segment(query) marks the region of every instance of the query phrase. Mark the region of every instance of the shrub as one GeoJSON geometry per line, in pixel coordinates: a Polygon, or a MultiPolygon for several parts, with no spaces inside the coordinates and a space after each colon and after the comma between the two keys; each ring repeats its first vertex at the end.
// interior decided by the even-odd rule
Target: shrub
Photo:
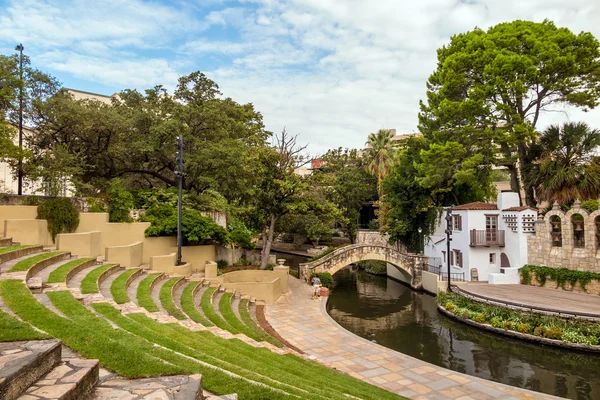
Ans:
{"type": "Polygon", "coordinates": [[[567,331],[562,335],[562,339],[566,342],[573,343],[589,345],[598,345],[598,338],[594,336],[589,337],[575,331],[567,331]]]}
{"type": "Polygon", "coordinates": [[[319,273],[312,273],[310,277],[309,282],[311,282],[314,276],[318,276],[321,282],[322,287],[329,288],[327,289],[332,289],[333,285],[333,278],[331,274],[327,272],[323,272],[319,273]]]}
{"type": "Polygon", "coordinates": [[[452,312],[455,307],[455,305],[451,302],[447,302],[444,307],[445,307],[447,311],[452,312]]]}
{"type": "Polygon", "coordinates": [[[549,279],[556,282],[557,287],[565,288],[565,284],[569,282],[573,288],[578,283],[583,290],[585,290],[586,285],[592,280],[600,281],[600,274],[596,273],[572,270],[565,268],[554,268],[542,266],[525,265],[521,270],[521,283],[526,284],[530,284],[531,282],[532,274],[534,274],[536,279],[541,286],[545,286],[547,280],[549,279]]]}
{"type": "Polygon", "coordinates": [[[106,212],[106,209],[105,204],[103,199],[91,197],[87,199],[88,207],[88,212],[95,213],[101,213],[106,212]]]}
{"type": "Polygon", "coordinates": [[[563,333],[561,330],[554,327],[549,329],[548,329],[545,334],[545,337],[551,339],[561,340],[563,335],[563,333]]]}
{"type": "Polygon", "coordinates": [[[242,254],[239,260],[233,265],[238,266],[247,266],[251,265],[251,262],[247,259],[245,254],[242,254]]]}
{"type": "Polygon", "coordinates": [[[462,318],[467,319],[469,319],[469,311],[466,309],[461,309],[461,314],[460,314],[462,318]]]}
{"type": "MultiPolygon", "coordinates": [[[[216,224],[211,218],[203,216],[196,210],[184,209],[182,217],[182,233],[184,245],[193,245],[212,240],[220,244],[229,244],[229,239],[227,231],[222,227],[216,224]]],[[[145,235],[149,237],[164,236],[176,236],[177,232],[177,214],[176,209],[166,206],[159,206],[149,209],[144,217],[144,221],[150,222],[153,224],[145,230],[145,235]]]]}
{"type": "Polygon", "coordinates": [[[590,213],[594,212],[594,211],[598,210],[599,206],[599,201],[595,199],[591,199],[585,201],[581,203],[581,207],[590,213]]]}
{"type": "Polygon", "coordinates": [[[486,323],[486,318],[484,314],[482,313],[478,313],[474,319],[474,320],[479,323],[486,323]]]}
{"type": "Polygon", "coordinates": [[[517,325],[517,331],[521,333],[529,334],[532,332],[532,328],[529,324],[523,323],[517,325]]]}
{"type": "Polygon", "coordinates": [[[504,324],[504,329],[507,330],[514,330],[515,326],[515,324],[511,321],[505,321],[504,324]]]}
{"type": "Polygon", "coordinates": [[[542,337],[544,337],[546,333],[547,329],[544,325],[535,327],[534,332],[533,330],[534,335],[542,337]]]}
{"type": "Polygon", "coordinates": [[[228,266],[228,262],[226,260],[220,259],[222,260],[217,260],[217,267],[218,269],[222,269],[228,266]]]}
{"type": "Polygon", "coordinates": [[[267,264],[267,267],[266,265],[265,270],[273,271],[276,265],[274,264],[267,264]]]}
{"type": "Polygon", "coordinates": [[[114,179],[111,183],[107,193],[108,199],[109,222],[131,222],[132,220],[129,214],[130,209],[134,207],[134,199],[133,195],[122,187],[122,182],[118,179],[114,179]]]}
{"type": "Polygon", "coordinates": [[[497,317],[493,317],[490,322],[492,326],[496,328],[499,328],[503,327],[504,324],[501,318],[497,317]]]}
{"type": "Polygon", "coordinates": [[[289,275],[293,276],[294,278],[299,279],[299,275],[298,271],[294,269],[290,269],[289,271],[289,275]]]}
{"type": "Polygon", "coordinates": [[[48,230],[52,237],[54,243],[57,234],[65,232],[69,233],[75,231],[79,224],[79,212],[70,200],[66,198],[54,198],[52,199],[48,199],[38,206],[37,211],[37,219],[45,219],[48,223],[48,230]]]}

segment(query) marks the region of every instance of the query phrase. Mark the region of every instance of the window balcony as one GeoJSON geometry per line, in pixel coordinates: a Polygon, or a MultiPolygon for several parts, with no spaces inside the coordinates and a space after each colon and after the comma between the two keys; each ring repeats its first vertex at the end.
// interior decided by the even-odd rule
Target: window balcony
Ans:
{"type": "Polygon", "coordinates": [[[505,230],[470,230],[470,247],[487,247],[494,246],[505,247],[505,230]]]}

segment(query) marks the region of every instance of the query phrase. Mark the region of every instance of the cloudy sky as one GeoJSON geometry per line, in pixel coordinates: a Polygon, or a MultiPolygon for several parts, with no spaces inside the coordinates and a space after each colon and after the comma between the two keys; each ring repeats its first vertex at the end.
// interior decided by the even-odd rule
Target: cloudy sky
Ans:
{"type": "MultiPolygon", "coordinates": [[[[521,19],[540,21],[547,18],[576,32],[589,31],[600,39],[600,1],[590,0],[241,0],[156,1],[126,0],[67,1],[39,0],[0,0],[0,54],[12,53],[16,44],[22,42],[35,66],[54,75],[67,87],[107,94],[126,88],[144,89],[159,84],[173,88],[179,76],[199,69],[217,82],[225,94],[240,102],[252,102],[263,115],[268,129],[278,132],[285,126],[315,153],[334,147],[362,147],[368,133],[387,127],[406,133],[416,131],[418,103],[425,95],[425,81],[436,66],[436,49],[448,42],[451,35],[478,27],[485,28],[500,22],[521,19]]],[[[541,123],[583,119],[600,129],[600,109],[585,114],[577,110],[563,109],[561,113],[551,113],[541,123]]]]}

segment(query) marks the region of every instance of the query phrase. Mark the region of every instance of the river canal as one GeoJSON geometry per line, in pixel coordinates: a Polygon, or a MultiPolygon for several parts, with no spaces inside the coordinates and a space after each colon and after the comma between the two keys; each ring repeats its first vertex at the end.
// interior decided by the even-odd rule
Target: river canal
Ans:
{"type": "Polygon", "coordinates": [[[346,268],[333,275],[335,287],[328,301],[327,308],[332,318],[349,331],[387,347],[439,366],[474,376],[515,386],[573,399],[600,399],[600,356],[590,355],[525,342],[489,333],[449,319],[437,312],[435,297],[413,291],[406,286],[393,280],[346,268]]]}

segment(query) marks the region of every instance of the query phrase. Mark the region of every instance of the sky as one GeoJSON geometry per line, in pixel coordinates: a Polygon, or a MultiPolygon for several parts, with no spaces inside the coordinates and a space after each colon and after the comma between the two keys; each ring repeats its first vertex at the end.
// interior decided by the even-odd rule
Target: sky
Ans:
{"type": "MultiPolygon", "coordinates": [[[[35,0],[0,0],[0,54],[10,54],[17,43],[22,43],[34,66],[55,76],[67,87],[109,95],[127,88],[142,90],[160,84],[172,90],[180,76],[199,70],[218,83],[224,95],[242,103],[251,102],[262,113],[267,129],[279,133],[284,127],[312,152],[317,154],[336,147],[362,148],[369,134],[383,128],[395,128],[400,133],[416,132],[419,101],[425,97],[426,80],[436,67],[436,50],[449,42],[451,36],[478,27],[485,29],[498,23],[518,19],[541,21],[547,18],[576,32],[587,31],[600,38],[600,0],[588,0],[237,0],[163,1],[121,0],[71,1],[35,0]]],[[[541,118],[539,129],[550,123],[582,120],[600,129],[600,108],[584,113],[578,109],[562,108],[541,118]]]]}

